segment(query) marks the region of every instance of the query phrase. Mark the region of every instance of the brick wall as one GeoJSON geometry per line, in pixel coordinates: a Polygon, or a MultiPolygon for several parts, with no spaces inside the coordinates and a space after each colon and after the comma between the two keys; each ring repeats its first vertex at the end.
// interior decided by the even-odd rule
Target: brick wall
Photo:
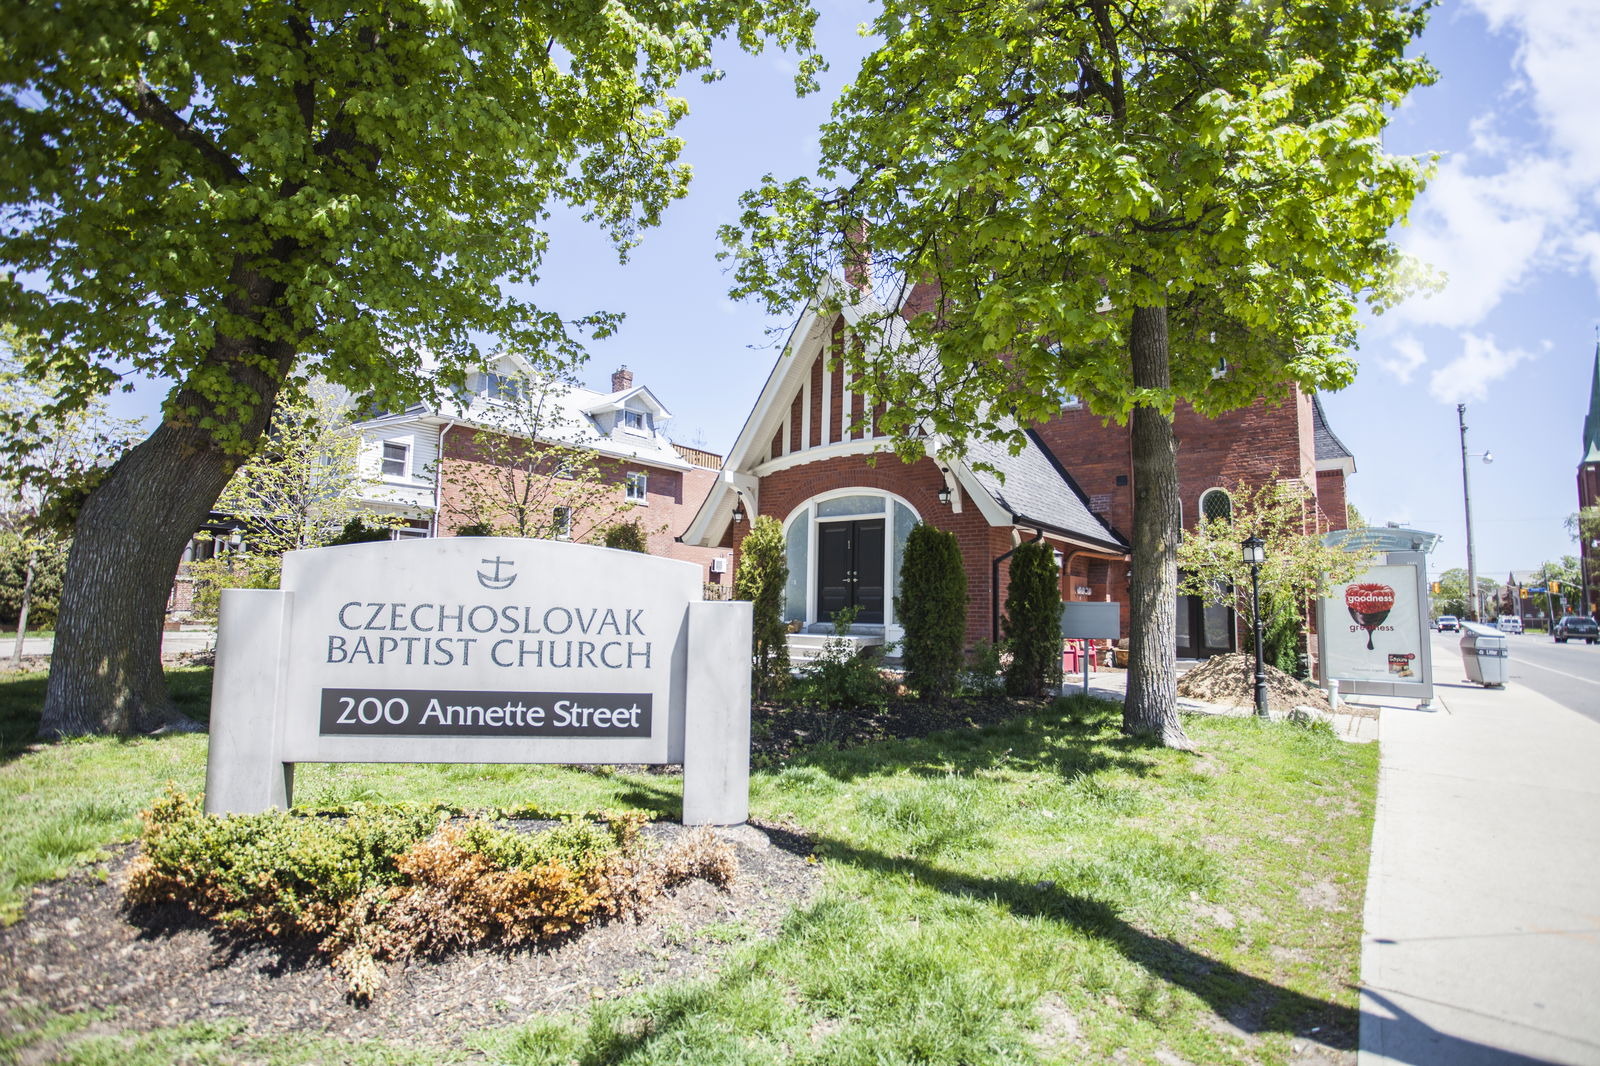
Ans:
{"type": "MultiPolygon", "coordinates": [[[[839,456],[773,473],[761,479],[760,511],[783,522],[803,503],[823,493],[853,489],[879,490],[894,493],[906,501],[926,523],[956,534],[968,580],[966,634],[968,643],[991,639],[993,561],[1014,547],[1012,529],[992,527],[971,499],[965,499],[958,515],[951,506],[940,503],[937,494],[945,482],[936,464],[926,457],[908,465],[891,455],[881,455],[873,465],[864,456],[839,456]]],[[[1110,593],[1110,573],[1121,574],[1122,566],[1109,566],[1067,545],[1051,541],[1068,558],[1063,579],[1063,599],[1107,599],[1110,593]],[[1074,589],[1079,583],[1093,586],[1090,596],[1078,596],[1074,589]]],[[[1008,569],[1001,564],[999,592],[1003,611],[1008,569]]],[[[736,546],[750,529],[748,523],[735,526],[733,539],[736,546]]]]}

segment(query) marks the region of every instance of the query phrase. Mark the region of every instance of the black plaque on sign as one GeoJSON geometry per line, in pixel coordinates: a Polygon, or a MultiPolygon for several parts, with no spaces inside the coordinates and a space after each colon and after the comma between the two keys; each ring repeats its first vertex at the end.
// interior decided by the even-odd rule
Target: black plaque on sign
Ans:
{"type": "Polygon", "coordinates": [[[651,736],[652,696],[646,693],[621,693],[406,690],[324,688],[322,692],[319,733],[327,736],[519,738],[635,738],[651,736]]]}

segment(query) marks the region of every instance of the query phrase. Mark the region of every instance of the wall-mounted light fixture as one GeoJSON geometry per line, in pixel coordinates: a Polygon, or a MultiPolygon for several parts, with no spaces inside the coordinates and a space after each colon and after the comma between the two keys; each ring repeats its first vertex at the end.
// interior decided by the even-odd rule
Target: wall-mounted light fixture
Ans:
{"type": "Polygon", "coordinates": [[[938,491],[938,499],[941,505],[949,505],[952,498],[951,489],[947,486],[942,486],[938,491]]]}

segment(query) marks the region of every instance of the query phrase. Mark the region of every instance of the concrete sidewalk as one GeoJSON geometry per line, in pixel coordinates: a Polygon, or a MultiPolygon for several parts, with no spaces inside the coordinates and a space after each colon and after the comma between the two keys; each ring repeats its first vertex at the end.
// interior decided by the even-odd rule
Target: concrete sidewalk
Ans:
{"type": "Polygon", "coordinates": [[[1380,713],[1381,771],[1362,948],[1360,1066],[1401,1063],[1413,1066],[1540,1063],[1600,1064],[1600,725],[1520,685],[1494,691],[1466,684],[1440,684],[1431,712],[1392,700],[1380,713]]]}

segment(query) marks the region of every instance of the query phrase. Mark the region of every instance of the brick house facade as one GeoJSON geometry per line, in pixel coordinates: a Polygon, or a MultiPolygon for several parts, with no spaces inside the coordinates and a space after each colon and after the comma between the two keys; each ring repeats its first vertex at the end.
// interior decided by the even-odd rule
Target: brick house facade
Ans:
{"type": "MultiPolygon", "coordinates": [[[[595,452],[601,482],[613,492],[620,515],[609,506],[598,516],[575,515],[570,535],[581,542],[599,536],[598,526],[617,518],[639,521],[646,532],[650,554],[699,564],[706,584],[728,588],[731,551],[689,545],[678,539],[717,477],[721,456],[673,443],[665,430],[672,416],[648,387],[634,384],[632,372],[624,367],[613,373],[609,394],[575,387],[549,393],[549,403],[559,406],[559,415],[548,424],[561,426],[561,444],[595,452]]],[[[504,357],[483,372],[469,376],[460,408],[442,410],[419,404],[400,412],[361,421],[363,466],[379,485],[369,503],[409,520],[401,535],[449,536],[465,522],[464,485],[487,461],[476,439],[496,424],[487,408],[495,402],[495,391],[524,376],[527,368],[511,357],[504,357]]],[[[537,450],[551,447],[548,441],[511,441],[537,450]]],[[[550,499],[559,500],[559,484],[550,499]]]]}
{"type": "MultiPolygon", "coordinates": [[[[900,543],[916,520],[956,533],[968,574],[968,642],[994,638],[1008,575],[1004,557],[1023,540],[1045,539],[1059,554],[1062,599],[1124,603],[1123,630],[1127,631],[1128,578],[1134,489],[1129,430],[1076,406],[1029,430],[1021,455],[985,442],[969,442],[965,459],[937,437],[928,438],[925,456],[904,463],[876,431],[876,413],[832,364],[862,318],[876,323],[884,308],[866,296],[829,315],[814,304],[802,315],[703,506],[683,537],[692,544],[737,549],[754,515],[771,515],[784,524],[791,559],[786,618],[807,627],[824,625],[841,599],[871,605],[861,616],[880,623],[892,641],[897,636],[892,607],[900,543]],[[882,539],[882,560],[869,567],[867,594],[861,592],[860,536],[873,554],[882,539]],[[849,589],[837,589],[841,569],[849,589]]],[[[1210,420],[1181,404],[1175,416],[1183,523],[1192,528],[1208,496],[1237,483],[1256,484],[1273,477],[1301,480],[1311,503],[1307,529],[1326,531],[1346,526],[1344,478],[1355,469],[1352,457],[1328,427],[1316,398],[1290,388],[1280,399],[1263,399],[1238,412],[1210,420]]],[[[1238,646],[1232,611],[1180,600],[1179,654],[1202,656],[1238,646]]],[[[922,288],[914,286],[901,310],[928,302],[922,288]]]]}

